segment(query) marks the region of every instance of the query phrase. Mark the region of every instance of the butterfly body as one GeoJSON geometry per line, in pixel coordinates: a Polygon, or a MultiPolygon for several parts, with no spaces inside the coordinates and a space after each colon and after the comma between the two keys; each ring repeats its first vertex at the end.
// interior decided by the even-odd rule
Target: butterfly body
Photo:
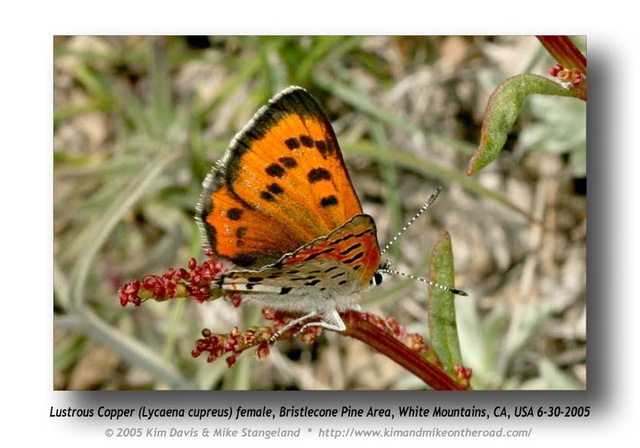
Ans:
{"type": "Polygon", "coordinates": [[[364,213],[348,175],[335,134],[325,113],[313,97],[300,87],[289,87],[269,101],[236,136],[225,154],[205,180],[197,216],[206,244],[216,258],[226,262],[228,270],[214,279],[212,286],[228,291],[235,291],[270,308],[305,314],[304,318],[319,316],[322,320],[310,324],[340,330],[345,328],[337,312],[358,307],[361,292],[368,287],[380,265],[380,253],[374,220],[364,213]]]}

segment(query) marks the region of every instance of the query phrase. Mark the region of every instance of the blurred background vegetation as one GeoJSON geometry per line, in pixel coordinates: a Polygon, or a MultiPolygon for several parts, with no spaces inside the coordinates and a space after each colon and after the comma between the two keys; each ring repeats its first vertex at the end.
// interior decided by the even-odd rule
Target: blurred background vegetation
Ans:
{"type": "MultiPolygon", "coordinates": [[[[473,371],[472,386],[477,389],[586,389],[586,108],[583,102],[569,98],[535,97],[528,99],[499,160],[470,179],[464,172],[477,143],[488,97],[502,80],[519,73],[543,73],[554,64],[533,36],[317,36],[174,37],[58,36],[54,42],[54,389],[70,390],[103,389],[413,389],[425,387],[415,377],[361,343],[328,331],[312,346],[295,341],[276,343],[270,356],[260,362],[246,352],[231,370],[222,359],[210,364],[189,354],[204,327],[220,333],[264,322],[258,307],[245,304],[238,309],[221,300],[203,305],[181,300],[122,308],[117,299],[118,288],[125,282],[149,274],[162,274],[169,267],[185,267],[190,257],[203,260],[200,237],[193,216],[204,178],[233,136],[271,96],[290,84],[302,85],[321,102],[330,116],[364,210],[376,218],[381,246],[385,244],[441,184],[446,188],[429,212],[410,228],[388,254],[396,268],[425,277],[428,255],[440,231],[449,230],[453,244],[457,287],[466,290],[471,297],[455,297],[463,360],[473,371]]],[[[426,287],[416,282],[392,279],[363,298],[362,309],[395,318],[409,330],[427,336],[426,287]]],[[[584,40],[574,39],[584,52],[584,40]]]]}

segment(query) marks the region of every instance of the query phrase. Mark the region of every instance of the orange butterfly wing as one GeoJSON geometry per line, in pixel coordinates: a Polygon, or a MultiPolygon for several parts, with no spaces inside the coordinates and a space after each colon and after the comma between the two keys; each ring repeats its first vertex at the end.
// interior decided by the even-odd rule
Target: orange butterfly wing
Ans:
{"type": "Polygon", "coordinates": [[[292,252],[317,238],[328,234],[354,216],[363,212],[349,177],[335,134],[325,113],[315,99],[300,87],[290,87],[276,96],[255,114],[252,120],[237,134],[223,157],[204,182],[204,191],[198,206],[198,218],[210,248],[216,256],[227,259],[242,267],[255,268],[276,262],[283,254],[292,252]]]}

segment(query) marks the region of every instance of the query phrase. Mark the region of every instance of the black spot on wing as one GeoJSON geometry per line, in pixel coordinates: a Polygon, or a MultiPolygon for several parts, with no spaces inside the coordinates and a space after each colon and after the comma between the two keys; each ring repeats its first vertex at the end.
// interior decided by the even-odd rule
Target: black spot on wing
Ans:
{"type": "Polygon", "coordinates": [[[315,140],[315,145],[319,153],[326,159],[326,158],[328,154],[328,150],[327,143],[323,140],[315,140]]]}
{"type": "Polygon", "coordinates": [[[239,208],[229,208],[226,213],[228,218],[231,220],[236,221],[240,220],[242,218],[243,210],[239,208]]]}
{"type": "Polygon", "coordinates": [[[267,188],[269,191],[270,192],[277,195],[277,194],[281,194],[285,191],[284,190],[280,185],[276,183],[273,183],[269,185],[268,184],[267,188]]]}
{"type": "Polygon", "coordinates": [[[335,195],[329,195],[331,196],[323,197],[320,202],[320,206],[324,208],[337,205],[339,202],[335,195]]]}
{"type": "Polygon", "coordinates": [[[275,197],[270,192],[266,191],[261,191],[260,194],[260,198],[269,202],[273,202],[275,201],[275,197]]]}
{"type": "Polygon", "coordinates": [[[347,255],[358,248],[362,246],[362,244],[360,243],[356,243],[344,250],[339,253],[340,255],[345,256],[347,255]]]}
{"type": "Polygon", "coordinates": [[[351,258],[343,261],[343,263],[350,265],[351,264],[357,261],[364,256],[364,252],[359,252],[351,258]]]}
{"type": "Polygon", "coordinates": [[[314,145],[314,140],[308,135],[300,135],[300,141],[304,147],[312,148],[314,145]]]}
{"type": "Polygon", "coordinates": [[[307,286],[314,286],[321,282],[321,280],[316,278],[316,279],[309,281],[304,284],[307,286]]]}
{"type": "Polygon", "coordinates": [[[280,165],[276,163],[272,163],[267,166],[265,170],[266,174],[270,176],[271,177],[280,178],[284,175],[285,171],[285,168],[280,165]]]}
{"type": "Polygon", "coordinates": [[[285,168],[290,169],[294,168],[298,165],[296,161],[293,157],[280,157],[278,160],[285,168]]]}
{"type": "Polygon", "coordinates": [[[236,230],[235,234],[238,239],[242,239],[246,235],[247,229],[248,231],[247,227],[238,227],[236,230]]]}
{"type": "Polygon", "coordinates": [[[300,142],[298,139],[294,138],[290,138],[284,141],[285,145],[291,150],[298,149],[300,146],[300,142]]]}
{"type": "Polygon", "coordinates": [[[308,181],[311,183],[315,183],[324,180],[330,181],[332,178],[331,173],[324,168],[320,167],[318,168],[314,168],[309,171],[307,175],[308,181]]]}
{"type": "Polygon", "coordinates": [[[303,260],[305,261],[309,261],[314,259],[322,255],[324,255],[332,252],[336,249],[330,247],[320,251],[310,254],[303,260]]]}

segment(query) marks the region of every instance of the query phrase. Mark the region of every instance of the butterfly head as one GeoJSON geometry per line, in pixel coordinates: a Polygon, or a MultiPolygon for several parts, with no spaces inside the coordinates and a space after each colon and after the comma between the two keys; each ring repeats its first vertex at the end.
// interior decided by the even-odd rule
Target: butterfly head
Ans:
{"type": "Polygon", "coordinates": [[[383,260],[377,270],[374,273],[369,282],[370,287],[373,287],[381,285],[384,282],[390,277],[389,271],[390,267],[390,263],[389,260],[383,260]]]}

